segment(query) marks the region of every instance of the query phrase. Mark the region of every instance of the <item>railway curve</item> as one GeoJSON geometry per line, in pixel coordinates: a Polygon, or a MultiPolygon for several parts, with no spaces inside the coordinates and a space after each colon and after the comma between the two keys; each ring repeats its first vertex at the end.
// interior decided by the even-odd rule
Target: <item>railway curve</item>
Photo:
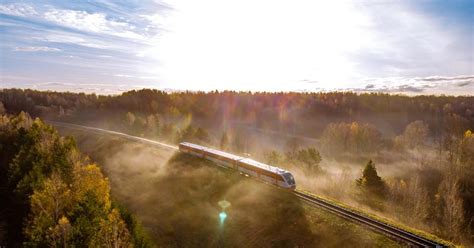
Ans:
{"type": "MultiPolygon", "coordinates": [[[[445,247],[444,245],[399,228],[393,226],[370,217],[357,213],[345,208],[316,197],[310,195],[299,190],[295,190],[291,192],[302,201],[313,206],[321,208],[346,219],[366,226],[378,232],[386,235],[394,239],[404,242],[413,247],[445,247]]],[[[165,143],[152,140],[123,133],[95,127],[86,126],[63,122],[53,121],[45,121],[54,126],[86,130],[97,133],[118,136],[133,141],[146,144],[160,147],[166,149],[179,151],[178,146],[170,145],[165,143]]]]}

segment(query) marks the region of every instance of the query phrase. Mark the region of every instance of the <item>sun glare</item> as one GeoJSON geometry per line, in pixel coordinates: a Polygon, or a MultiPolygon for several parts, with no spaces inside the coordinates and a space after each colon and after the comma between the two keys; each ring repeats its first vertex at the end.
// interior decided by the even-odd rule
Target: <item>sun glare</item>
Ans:
{"type": "Polygon", "coordinates": [[[371,36],[365,29],[369,24],[369,20],[352,6],[346,2],[332,2],[298,1],[288,5],[281,2],[265,1],[239,3],[224,1],[210,1],[182,2],[178,1],[173,3],[177,10],[169,15],[163,25],[167,31],[161,36],[153,49],[145,53],[159,61],[158,65],[149,70],[160,72],[166,84],[184,86],[189,89],[207,89],[272,90],[296,90],[308,87],[308,81],[320,81],[319,87],[338,87],[337,83],[355,76],[352,63],[346,59],[346,55],[362,46],[371,36]]]}

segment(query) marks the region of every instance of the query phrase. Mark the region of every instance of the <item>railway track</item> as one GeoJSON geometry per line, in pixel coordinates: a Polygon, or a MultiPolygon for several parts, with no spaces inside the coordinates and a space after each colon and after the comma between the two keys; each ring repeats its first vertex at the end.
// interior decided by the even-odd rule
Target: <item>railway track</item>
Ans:
{"type": "Polygon", "coordinates": [[[403,241],[412,246],[419,247],[444,247],[444,246],[435,242],[398,228],[392,226],[374,219],[349,210],[331,203],[325,201],[302,192],[297,190],[292,193],[303,201],[308,203],[319,207],[329,211],[344,218],[364,225],[380,233],[382,233],[397,240],[403,241]]]}
{"type": "MultiPolygon", "coordinates": [[[[366,226],[380,233],[382,233],[394,239],[405,242],[411,246],[418,247],[444,247],[446,246],[412,233],[363,215],[326,201],[297,190],[291,192],[301,200],[306,203],[326,210],[346,219],[366,226]]],[[[137,142],[160,147],[170,150],[179,150],[178,147],[164,143],[118,132],[104,129],[68,123],[53,121],[45,121],[55,126],[86,130],[97,133],[117,136],[137,142]]]]}
{"type": "Polygon", "coordinates": [[[86,126],[69,123],[53,121],[46,121],[46,122],[59,127],[65,127],[75,129],[89,130],[89,131],[101,134],[106,134],[110,135],[117,136],[133,141],[150,145],[158,146],[169,150],[178,150],[178,146],[175,146],[160,142],[156,141],[127,134],[100,128],[86,126]]]}

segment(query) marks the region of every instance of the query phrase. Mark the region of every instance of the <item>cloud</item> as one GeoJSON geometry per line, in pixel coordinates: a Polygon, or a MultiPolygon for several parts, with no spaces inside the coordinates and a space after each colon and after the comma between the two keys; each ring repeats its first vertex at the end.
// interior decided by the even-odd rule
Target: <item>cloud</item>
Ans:
{"type": "Polygon", "coordinates": [[[140,15],[134,18],[145,23],[138,23],[140,26],[133,25],[131,20],[122,18],[118,19],[111,18],[107,13],[97,11],[93,12],[82,10],[76,10],[55,8],[42,6],[40,9],[35,6],[21,3],[15,3],[0,5],[0,13],[13,16],[17,16],[29,18],[35,18],[35,21],[42,20],[61,26],[70,28],[86,32],[110,35],[122,38],[145,42],[150,35],[156,35],[160,21],[160,14],[146,15],[140,15]]]}
{"type": "Polygon", "coordinates": [[[434,76],[419,78],[414,79],[418,81],[432,82],[436,82],[440,84],[444,84],[453,85],[459,87],[463,87],[468,86],[472,84],[474,84],[474,75],[462,75],[458,76],[454,76],[450,77],[442,76],[434,76]]]}
{"type": "Polygon", "coordinates": [[[18,3],[13,3],[15,4],[10,4],[0,5],[0,13],[13,16],[19,16],[23,17],[34,16],[38,15],[38,12],[31,6],[26,4],[18,3]]]}
{"type": "Polygon", "coordinates": [[[116,44],[108,43],[100,39],[93,38],[86,35],[70,33],[71,32],[59,32],[55,31],[53,32],[47,32],[47,34],[39,37],[34,37],[34,39],[39,40],[44,42],[59,43],[65,43],[77,45],[91,48],[102,49],[109,49],[116,48],[116,44]]]}
{"type": "Polygon", "coordinates": [[[462,75],[458,76],[439,76],[417,77],[397,77],[375,78],[369,78],[364,80],[367,84],[363,87],[358,87],[342,89],[336,89],[339,90],[350,90],[358,92],[373,92],[396,93],[425,94],[451,93],[453,94],[460,95],[473,94],[474,92],[474,75],[462,75]],[[468,91],[472,88],[471,92],[468,91]]]}
{"type": "Polygon", "coordinates": [[[106,13],[89,13],[85,11],[68,10],[58,9],[52,9],[44,13],[44,18],[59,25],[65,26],[76,29],[89,32],[105,34],[136,40],[143,40],[147,38],[133,31],[136,27],[127,22],[107,19],[106,13]]]}
{"type": "Polygon", "coordinates": [[[18,52],[61,52],[62,50],[58,48],[41,46],[30,46],[28,47],[17,47],[13,50],[15,51],[18,52]]]}
{"type": "Polygon", "coordinates": [[[420,78],[416,78],[416,80],[423,81],[445,81],[462,80],[474,80],[474,75],[472,76],[467,76],[464,75],[460,76],[449,77],[437,76],[433,76],[420,78]]]}
{"type": "Polygon", "coordinates": [[[458,87],[464,87],[469,85],[474,84],[474,80],[469,80],[471,81],[459,82],[456,84],[458,87]]]}

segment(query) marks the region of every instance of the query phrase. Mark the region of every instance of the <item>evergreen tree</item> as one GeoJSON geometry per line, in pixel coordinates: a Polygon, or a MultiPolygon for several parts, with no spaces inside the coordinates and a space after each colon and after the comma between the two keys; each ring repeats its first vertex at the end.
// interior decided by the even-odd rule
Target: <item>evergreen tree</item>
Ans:
{"type": "Polygon", "coordinates": [[[385,184],[381,177],[379,176],[378,175],[375,165],[372,160],[369,160],[364,169],[362,175],[362,177],[357,179],[356,182],[359,187],[372,193],[382,196],[385,190],[385,184]]]}

